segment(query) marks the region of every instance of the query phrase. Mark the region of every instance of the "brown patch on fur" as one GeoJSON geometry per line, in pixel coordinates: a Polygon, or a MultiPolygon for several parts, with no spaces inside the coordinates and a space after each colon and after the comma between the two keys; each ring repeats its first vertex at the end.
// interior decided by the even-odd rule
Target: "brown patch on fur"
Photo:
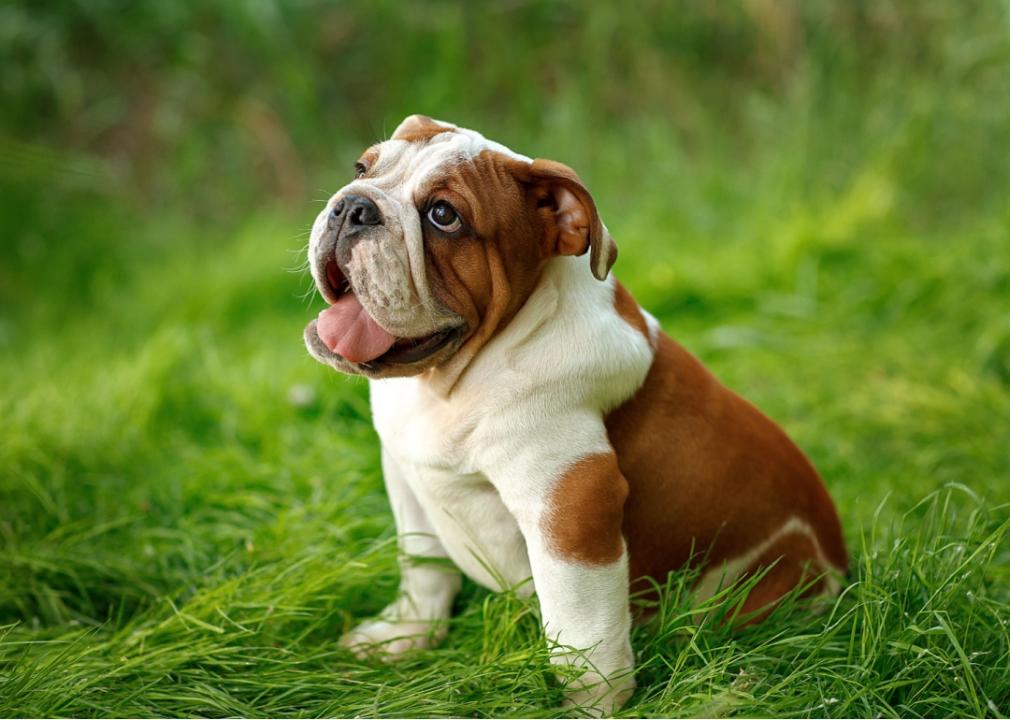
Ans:
{"type": "MultiPolygon", "coordinates": [[[[841,572],[849,566],[836,511],[823,483],[805,456],[779,427],[751,404],[719,383],[697,360],[664,334],[660,334],[656,355],[644,384],[632,398],[605,417],[606,428],[631,492],[623,516],[632,578],[652,577],[663,583],[668,573],[689,564],[716,563],[738,557],[766,539],[793,514],[810,525],[829,561],[841,572]]],[[[650,585],[639,580],[632,589],[647,591],[650,585]]],[[[807,554],[793,559],[797,562],[815,558],[807,554]]]]}
{"type": "Polygon", "coordinates": [[[803,597],[811,596],[823,590],[824,582],[820,578],[825,571],[816,560],[817,550],[810,538],[802,533],[792,533],[781,538],[751,564],[741,576],[742,580],[765,571],[763,575],[734,614],[738,628],[760,622],[768,616],[782,599],[795,588],[810,585],[801,592],[803,597]]]}
{"type": "Polygon", "coordinates": [[[439,199],[448,200],[463,217],[467,231],[448,239],[423,223],[429,272],[436,295],[468,322],[471,333],[455,356],[434,371],[441,387],[452,384],[479,349],[505,327],[533,291],[546,262],[557,255],[557,224],[554,210],[545,203],[545,183],[561,182],[583,198],[590,212],[590,245],[595,271],[596,254],[606,251],[611,260],[616,257],[616,248],[601,224],[590,195],[572,169],[558,163],[537,159],[533,164],[487,149],[468,161],[446,167],[440,176],[429,178],[416,192],[414,202],[421,209],[439,199]]]}
{"type": "Polygon", "coordinates": [[[624,544],[621,532],[623,510],[629,486],[620,472],[615,454],[607,453],[584,457],[568,468],[559,480],[550,497],[550,510],[541,525],[555,552],[564,558],[589,565],[607,565],[619,560],[624,550],[624,544]]]}
{"type": "Polygon", "coordinates": [[[614,300],[614,306],[616,311],[625,322],[640,333],[652,344],[647,323],[636,301],[622,284],[615,279],[614,300]]]}
{"type": "Polygon", "coordinates": [[[467,322],[470,333],[460,350],[436,372],[446,377],[456,376],[485,344],[508,324],[535,288],[544,265],[552,255],[548,250],[534,199],[521,182],[524,163],[494,151],[484,151],[469,161],[446,168],[442,174],[431,178],[417,189],[414,201],[418,208],[428,207],[437,200],[447,200],[465,221],[463,232],[448,238],[423,222],[429,279],[436,296],[467,322]]]}
{"type": "Polygon", "coordinates": [[[357,162],[364,166],[366,172],[378,161],[379,155],[379,150],[377,146],[372,146],[365,151],[359,158],[357,162]]]}
{"type": "Polygon", "coordinates": [[[391,138],[395,140],[403,140],[409,142],[423,142],[441,133],[454,131],[453,127],[440,124],[426,116],[416,114],[407,117],[397,128],[391,138]]]}

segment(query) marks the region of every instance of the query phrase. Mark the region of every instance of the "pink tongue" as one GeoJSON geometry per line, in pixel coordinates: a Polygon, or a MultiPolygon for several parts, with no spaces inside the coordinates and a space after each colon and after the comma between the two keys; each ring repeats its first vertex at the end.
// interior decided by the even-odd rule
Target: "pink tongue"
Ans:
{"type": "Polygon", "coordinates": [[[355,294],[350,292],[341,296],[338,301],[318,315],[317,330],[319,336],[330,350],[355,363],[369,362],[387,352],[396,341],[396,337],[381,328],[365,311],[355,294]]]}

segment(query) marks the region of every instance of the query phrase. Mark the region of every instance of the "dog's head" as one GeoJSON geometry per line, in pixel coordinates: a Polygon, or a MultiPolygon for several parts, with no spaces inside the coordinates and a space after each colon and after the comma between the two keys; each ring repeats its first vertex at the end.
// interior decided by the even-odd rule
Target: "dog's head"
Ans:
{"type": "Polygon", "coordinates": [[[305,342],[313,357],[344,372],[375,377],[416,375],[456,357],[472,357],[520,308],[534,288],[545,262],[558,255],[579,255],[590,251],[590,271],[602,281],[616,258],[616,248],[599,217],[592,198],[573,170],[559,163],[522,156],[471,131],[414,114],[402,122],[390,139],[366,150],[355,166],[355,179],[337,192],[314,221],[309,247],[310,268],[317,287],[329,305],[304,331],[305,342]]]}

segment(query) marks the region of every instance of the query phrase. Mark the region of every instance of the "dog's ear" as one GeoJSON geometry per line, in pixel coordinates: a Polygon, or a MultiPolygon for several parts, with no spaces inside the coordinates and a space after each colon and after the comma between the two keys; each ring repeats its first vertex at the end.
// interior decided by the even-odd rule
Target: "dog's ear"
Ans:
{"type": "Polygon", "coordinates": [[[416,114],[407,117],[400,123],[390,139],[411,141],[424,140],[440,133],[454,130],[456,126],[436,120],[424,115],[416,114]]]}
{"type": "Polygon", "coordinates": [[[545,226],[546,240],[554,253],[561,255],[581,255],[589,249],[591,269],[597,279],[604,280],[617,257],[617,247],[600,218],[592,197],[574,170],[562,163],[536,158],[528,168],[528,184],[536,210],[545,226]]]}

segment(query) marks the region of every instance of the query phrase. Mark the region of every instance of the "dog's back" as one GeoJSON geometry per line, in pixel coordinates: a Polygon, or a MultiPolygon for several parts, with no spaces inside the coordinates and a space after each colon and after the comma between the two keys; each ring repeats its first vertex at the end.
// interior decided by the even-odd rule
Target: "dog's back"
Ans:
{"type": "Polygon", "coordinates": [[[837,575],[845,573],[848,563],[837,514],[823,483],[807,458],[778,426],[747,401],[724,386],[679,344],[660,332],[652,368],[637,394],[606,416],[607,431],[630,489],[622,526],[628,544],[631,578],[651,577],[663,581],[669,572],[693,562],[703,562],[706,568],[696,589],[701,600],[723,584],[767,566],[774,566],[753,591],[743,611],[761,609],[803,581],[825,575],[809,589],[813,592],[837,589],[837,575]]]}

